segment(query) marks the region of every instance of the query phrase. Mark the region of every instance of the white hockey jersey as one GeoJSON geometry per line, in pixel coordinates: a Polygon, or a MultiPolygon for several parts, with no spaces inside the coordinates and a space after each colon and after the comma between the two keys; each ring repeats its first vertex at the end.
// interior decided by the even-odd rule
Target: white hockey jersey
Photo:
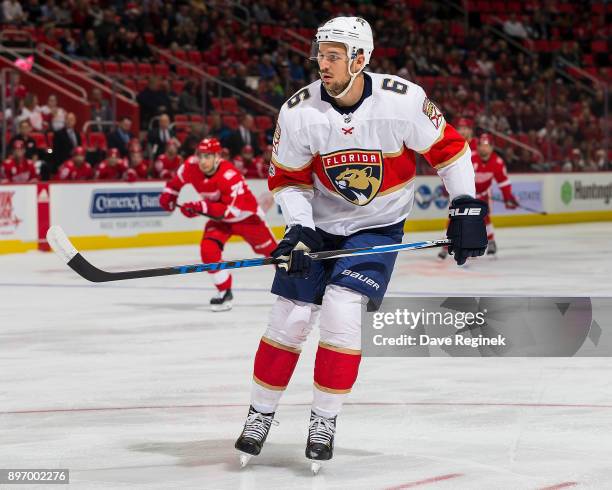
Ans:
{"type": "Polygon", "coordinates": [[[364,93],[358,104],[348,108],[339,107],[323,88],[319,80],[300,90],[282,106],[273,138],[273,154],[269,172],[269,185],[288,225],[299,224],[338,235],[349,235],[360,230],[394,224],[407,217],[412,207],[416,169],[414,152],[420,152],[441,176],[452,198],[461,195],[475,196],[474,176],[469,145],[451,125],[447,124],[440,110],[428,99],[420,86],[396,76],[366,73],[364,77],[364,93]]]}

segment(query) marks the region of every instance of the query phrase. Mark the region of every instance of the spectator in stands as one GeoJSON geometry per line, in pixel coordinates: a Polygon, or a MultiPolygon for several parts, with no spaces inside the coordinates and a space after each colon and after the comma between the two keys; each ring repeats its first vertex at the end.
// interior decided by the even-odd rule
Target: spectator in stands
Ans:
{"type": "Polygon", "coordinates": [[[528,34],[526,29],[522,22],[518,19],[516,13],[511,13],[509,17],[503,24],[503,28],[504,32],[510,36],[520,39],[528,39],[528,34]]]}
{"type": "Polygon", "coordinates": [[[77,56],[79,49],[79,44],[73,36],[71,31],[68,28],[64,33],[64,34],[60,39],[61,47],[62,51],[67,55],[72,57],[77,56]]]}
{"type": "Polygon", "coordinates": [[[26,157],[26,151],[25,144],[21,140],[15,141],[11,155],[8,159],[3,162],[2,167],[2,172],[6,181],[13,183],[21,183],[32,182],[38,180],[36,169],[34,162],[26,157]]]}
{"type": "Polygon", "coordinates": [[[192,80],[188,80],[179,96],[178,107],[179,112],[184,113],[201,113],[202,109],[196,83],[192,80]]]}
{"type": "Polygon", "coordinates": [[[147,87],[142,92],[138,94],[137,98],[141,111],[141,116],[142,122],[145,127],[153,117],[159,114],[166,113],[170,108],[171,102],[167,93],[161,86],[159,78],[155,76],[152,76],[147,87]]]}
{"type": "Polygon", "coordinates": [[[131,182],[138,180],[145,180],[149,178],[149,165],[148,161],[145,161],[143,157],[142,151],[134,151],[129,153],[129,156],[127,160],[128,167],[123,178],[128,181],[131,182]]]}
{"type": "Polygon", "coordinates": [[[51,172],[53,174],[60,165],[69,158],[75,148],[82,145],[82,141],[81,136],[76,127],[76,115],[70,111],[66,117],[66,124],[64,128],[54,133],[53,144],[53,159],[54,165],[51,172]]]}
{"type": "MultiPolygon", "coordinates": [[[[90,101],[91,113],[91,120],[98,122],[109,122],[114,120],[111,107],[109,101],[103,97],[102,91],[98,88],[94,88],[91,93],[90,101]]],[[[110,130],[109,126],[104,126],[100,124],[93,124],[90,130],[97,132],[106,132],[110,130]]]]}
{"type": "Polygon", "coordinates": [[[53,131],[59,131],[65,127],[66,111],[62,108],[58,106],[57,95],[51,94],[48,98],[46,105],[42,107],[42,113],[46,123],[47,123],[49,128],[53,131]]]}
{"type": "Polygon", "coordinates": [[[77,146],[73,151],[72,158],[64,162],[58,169],[57,177],[61,180],[89,180],[93,178],[94,174],[93,168],[86,160],[86,150],[81,146],[77,146]]]}
{"type": "Polygon", "coordinates": [[[612,166],[609,159],[607,157],[607,153],[604,147],[596,150],[593,161],[595,165],[599,171],[607,171],[612,170],[612,166]]]}
{"type": "Polygon", "coordinates": [[[131,118],[124,116],[119,122],[117,128],[108,135],[107,139],[108,147],[118,149],[120,156],[124,158],[128,156],[129,144],[133,137],[132,132],[132,122],[131,118]]]}
{"type": "Polygon", "coordinates": [[[11,73],[11,78],[9,82],[6,87],[6,97],[10,99],[13,98],[17,101],[24,99],[28,92],[26,87],[21,83],[21,75],[19,71],[13,70],[11,73]],[[14,88],[14,94],[11,93],[13,86],[14,88]]]}
{"type": "Polygon", "coordinates": [[[227,145],[233,157],[241,153],[242,148],[246,145],[249,145],[253,147],[255,154],[260,154],[257,133],[255,132],[254,117],[248,113],[242,116],[238,129],[231,133],[227,140],[227,145]]]}
{"type": "Polygon", "coordinates": [[[228,127],[224,124],[220,114],[216,112],[210,116],[210,125],[208,135],[212,136],[216,138],[220,141],[223,146],[227,146],[227,142],[232,132],[228,127]]]}
{"type": "Polygon", "coordinates": [[[258,73],[261,78],[266,80],[272,78],[277,75],[276,69],[272,63],[272,59],[270,55],[266,53],[262,56],[261,61],[258,66],[258,73]]]}
{"type": "Polygon", "coordinates": [[[101,53],[97,38],[93,29],[88,29],[85,34],[81,43],[78,50],[78,54],[82,57],[92,59],[101,58],[101,53]]]}
{"type": "Polygon", "coordinates": [[[11,152],[16,142],[20,141],[24,143],[25,149],[25,155],[27,159],[32,159],[36,157],[37,153],[36,145],[36,141],[31,137],[32,128],[29,120],[22,120],[18,126],[18,134],[12,137],[9,142],[8,149],[11,152]]]}
{"type": "Polygon", "coordinates": [[[131,58],[135,58],[141,61],[148,61],[154,57],[150,49],[146,43],[142,34],[137,34],[132,43],[131,48],[129,52],[131,58]]]}
{"type": "Polygon", "coordinates": [[[3,21],[5,23],[18,25],[22,23],[26,20],[26,16],[22,8],[21,3],[16,0],[4,0],[2,5],[3,21]]]}
{"type": "Polygon", "coordinates": [[[160,24],[158,29],[156,30],[155,37],[156,44],[164,48],[168,48],[175,41],[175,37],[171,28],[169,19],[167,17],[163,17],[160,24]]]}
{"type": "Polygon", "coordinates": [[[176,139],[176,135],[174,129],[170,127],[170,117],[164,113],[159,118],[158,123],[158,127],[150,130],[147,139],[151,149],[151,154],[155,159],[165,152],[166,145],[172,140],[176,139]]]}
{"type": "Polygon", "coordinates": [[[43,131],[45,126],[43,118],[43,110],[38,104],[38,97],[32,93],[28,93],[24,99],[22,111],[16,119],[18,121],[28,120],[33,129],[38,132],[43,131]]]}
{"type": "Polygon", "coordinates": [[[203,124],[197,123],[193,123],[191,127],[191,131],[187,135],[182,144],[179,151],[181,155],[185,158],[194,154],[197,146],[200,141],[208,134],[208,128],[203,124]]]}
{"type": "Polygon", "coordinates": [[[561,168],[562,172],[576,172],[583,171],[586,165],[585,161],[583,157],[579,148],[573,148],[571,151],[569,156],[563,164],[561,168]]]}

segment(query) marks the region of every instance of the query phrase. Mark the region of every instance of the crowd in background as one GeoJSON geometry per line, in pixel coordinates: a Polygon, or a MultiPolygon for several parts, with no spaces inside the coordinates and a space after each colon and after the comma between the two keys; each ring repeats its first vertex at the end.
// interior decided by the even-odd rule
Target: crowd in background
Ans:
{"type": "MultiPolygon", "coordinates": [[[[495,139],[511,171],[540,170],[609,170],[611,161],[605,147],[605,96],[602,84],[587,84],[588,91],[558,74],[557,55],[578,66],[599,68],[598,77],[610,73],[610,52],[591,53],[592,41],[610,39],[610,14],[593,16],[592,1],[571,2],[536,0],[521,3],[521,9],[491,22],[508,37],[496,35],[467,1],[455,4],[469,9],[466,19],[449,2],[399,1],[346,3],[278,0],[245,1],[233,8],[211,8],[201,1],[169,1],[151,0],[142,2],[104,1],[4,0],[2,7],[3,22],[16,25],[35,24],[42,27],[45,42],[55,43],[65,54],[84,59],[156,61],[151,44],[175,54],[179,50],[201,50],[204,62],[217,68],[216,77],[276,108],[301,87],[317,78],[316,66],[275,35],[265,35],[262,26],[270,25],[311,30],[335,15],[358,15],[368,19],[374,29],[375,47],[369,71],[396,74],[423,85],[451,123],[463,117],[471,121],[476,135],[483,131],[495,131],[522,141],[525,146],[515,146],[495,139]],[[543,40],[560,41],[558,52],[521,50],[513,41],[526,45],[543,40]]],[[[159,155],[159,144],[151,156],[150,131],[158,131],[163,118],[171,122],[177,114],[205,111],[211,115],[211,98],[232,96],[232,92],[209,84],[203,94],[198,77],[188,79],[180,94],[174,91],[169,79],[150,77],[149,85],[138,94],[143,127],[130,129],[130,140],[136,138],[152,159],[159,155]],[[148,133],[150,121],[156,122],[148,133]]],[[[179,142],[178,152],[188,156],[199,138],[210,134],[219,137],[233,159],[241,155],[244,146],[251,147],[255,157],[262,157],[272,134],[256,131],[252,116],[258,108],[239,97],[239,128],[227,128],[220,113],[201,124],[195,124],[187,138],[179,142]]],[[[24,95],[16,122],[27,119],[34,129],[61,131],[68,116],[53,97],[39,102],[34,94],[24,95]]],[[[99,93],[94,105],[103,120],[108,117],[108,104],[99,93]]],[[[128,123],[120,121],[115,133],[128,123]]],[[[62,164],[54,162],[54,171],[62,164]]]]}

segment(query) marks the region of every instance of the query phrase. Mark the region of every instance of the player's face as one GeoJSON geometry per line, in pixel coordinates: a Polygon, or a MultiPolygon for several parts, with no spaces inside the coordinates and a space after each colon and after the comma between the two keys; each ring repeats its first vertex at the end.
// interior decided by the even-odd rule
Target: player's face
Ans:
{"type": "Polygon", "coordinates": [[[84,156],[80,155],[76,155],[73,157],[73,161],[78,165],[80,165],[82,164],[84,160],[84,156]]]}
{"type": "Polygon", "coordinates": [[[198,164],[201,171],[205,174],[210,174],[213,170],[215,166],[217,155],[212,153],[200,153],[198,159],[198,164]]]}
{"type": "Polygon", "coordinates": [[[348,58],[345,46],[340,43],[320,43],[318,50],[317,60],[319,67],[320,76],[323,84],[329,94],[334,95],[340,94],[348,85],[350,81],[350,77],[348,73],[348,58]]]}
{"type": "Polygon", "coordinates": [[[15,149],[13,153],[16,160],[21,160],[24,158],[25,154],[25,150],[23,149],[15,149]]]}
{"type": "Polygon", "coordinates": [[[483,160],[487,160],[490,156],[493,150],[492,146],[488,144],[479,144],[477,150],[479,155],[483,160]]]}

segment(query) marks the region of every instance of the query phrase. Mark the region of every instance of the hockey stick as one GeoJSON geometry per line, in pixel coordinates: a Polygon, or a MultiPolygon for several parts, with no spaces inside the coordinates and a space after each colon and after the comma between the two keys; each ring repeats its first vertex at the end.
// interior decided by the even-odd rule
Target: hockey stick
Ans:
{"type": "MultiPolygon", "coordinates": [[[[532,213],[542,215],[546,215],[549,214],[545,211],[541,211],[525,206],[524,206],[519,203],[517,203],[517,207],[525,210],[532,213]]],[[[498,202],[505,203],[505,200],[499,198],[493,197],[492,196],[492,200],[498,202]]]]}
{"type": "MultiPolygon", "coordinates": [[[[285,261],[271,257],[261,258],[241,259],[233,261],[226,261],[211,263],[205,263],[139,270],[133,270],[118,272],[110,272],[99,269],[84,258],[72,244],[61,227],[53,225],[47,232],[47,240],[52,249],[80,276],[92,282],[103,282],[201,272],[279,264],[285,261]]],[[[358,255],[395,252],[447,246],[451,240],[445,240],[425,241],[392,245],[387,245],[307,253],[314,260],[321,260],[358,255]]]]}

